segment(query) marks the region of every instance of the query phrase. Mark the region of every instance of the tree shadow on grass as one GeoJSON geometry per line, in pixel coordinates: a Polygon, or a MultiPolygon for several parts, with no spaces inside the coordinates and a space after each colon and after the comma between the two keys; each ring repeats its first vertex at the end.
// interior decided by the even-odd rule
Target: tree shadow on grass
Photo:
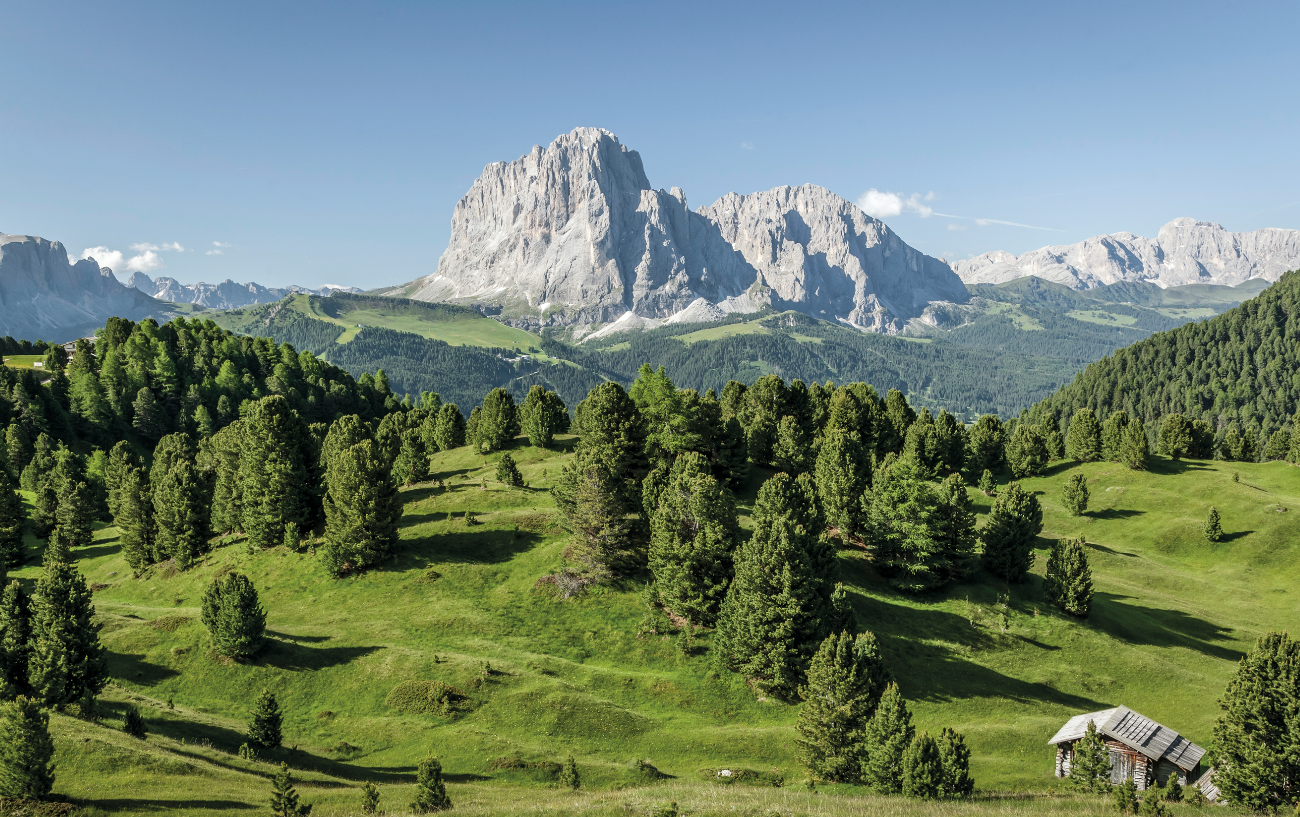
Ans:
{"type": "Polygon", "coordinates": [[[535,532],[503,530],[480,525],[468,528],[403,540],[401,549],[396,559],[389,563],[392,569],[401,571],[423,566],[430,562],[449,563],[490,564],[506,562],[540,544],[546,538],[535,532]]]}
{"type": "Polygon", "coordinates": [[[254,666],[274,667],[280,669],[292,671],[309,671],[347,664],[382,649],[376,646],[342,647],[311,647],[281,640],[268,640],[262,651],[249,663],[254,666]]]}
{"type": "Polygon", "coordinates": [[[151,686],[165,680],[180,675],[175,670],[146,661],[142,655],[119,653],[110,650],[107,655],[110,676],[138,685],[151,686]]]}
{"type": "Polygon", "coordinates": [[[1087,548],[1112,555],[1121,556],[1132,558],[1138,558],[1138,554],[1118,551],[1103,545],[1084,541],[1087,548]]]}
{"type": "Polygon", "coordinates": [[[1161,475],[1174,475],[1192,471],[1198,471],[1211,470],[1211,466],[1205,462],[1185,459],[1174,460],[1166,457],[1152,457],[1148,460],[1147,469],[1151,473],[1161,475]]]}
{"type": "Polygon", "coordinates": [[[1220,539],[1220,543],[1231,542],[1245,537],[1255,532],[1252,530],[1245,530],[1229,533],[1224,533],[1220,539]]]}
{"type": "Polygon", "coordinates": [[[86,807],[92,807],[110,812],[122,812],[133,813],[159,811],[168,812],[191,809],[204,809],[221,811],[232,810],[257,810],[263,805],[231,800],[189,799],[164,800],[160,799],[126,798],[97,798],[91,801],[72,800],[86,807]]]}
{"type": "Polygon", "coordinates": [[[1187,648],[1219,659],[1236,662],[1243,656],[1239,650],[1223,645],[1223,642],[1231,642],[1233,630],[1177,610],[1150,608],[1124,602],[1131,597],[1108,593],[1095,593],[1088,621],[1091,627],[1119,640],[1135,645],[1170,646],[1187,648]]]}
{"type": "Polygon", "coordinates": [[[1108,520],[1121,520],[1143,515],[1147,512],[1144,511],[1129,509],[1103,509],[1089,512],[1085,515],[1095,519],[1108,520]]]}
{"type": "Polygon", "coordinates": [[[264,631],[267,636],[289,642],[321,643],[332,639],[332,636],[312,636],[284,633],[268,629],[264,631]]]}

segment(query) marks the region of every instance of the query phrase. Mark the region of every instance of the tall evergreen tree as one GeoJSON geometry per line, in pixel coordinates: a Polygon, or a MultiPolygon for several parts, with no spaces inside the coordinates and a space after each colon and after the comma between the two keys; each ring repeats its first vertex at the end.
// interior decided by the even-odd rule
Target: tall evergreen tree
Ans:
{"type": "Polygon", "coordinates": [[[275,749],[280,747],[282,742],[282,726],[283,718],[275,695],[267,689],[263,689],[251,714],[248,729],[248,740],[254,746],[267,749],[275,749]]]}
{"type": "Polygon", "coordinates": [[[856,782],[860,777],[862,764],[861,743],[864,731],[890,679],[873,633],[862,633],[855,637],[846,631],[829,636],[822,642],[808,669],[807,682],[798,690],[804,701],[796,727],[799,736],[796,740],[804,764],[813,778],[836,782],[856,782]]]}
{"type": "Polygon", "coordinates": [[[1084,407],[1076,412],[1071,419],[1065,444],[1066,456],[1079,462],[1092,462],[1102,457],[1102,439],[1101,426],[1091,408],[1084,407]]]}
{"type": "Polygon", "coordinates": [[[859,434],[855,431],[831,425],[823,436],[820,449],[817,455],[814,473],[819,496],[829,526],[839,530],[841,538],[847,540],[860,534],[863,514],[860,498],[869,485],[870,461],[859,434]]]}
{"type": "Polygon", "coordinates": [[[48,714],[40,707],[40,702],[19,696],[16,700],[0,703],[0,796],[38,801],[48,795],[52,789],[55,779],[53,762],[54,744],[48,729],[48,714]]]}
{"type": "Polygon", "coordinates": [[[1035,538],[1042,529],[1042,512],[1040,503],[1034,493],[1025,491],[1018,482],[1011,482],[997,496],[982,533],[984,544],[983,564],[994,574],[1010,582],[1021,582],[1032,566],[1035,556],[1033,546],[1035,538]]]}
{"type": "Polygon", "coordinates": [[[1005,433],[1000,419],[993,415],[980,416],[969,431],[969,452],[968,465],[972,474],[988,470],[997,470],[1004,462],[1005,433]]]}
{"type": "Polygon", "coordinates": [[[89,490],[85,482],[75,482],[68,479],[58,483],[56,521],[49,536],[48,547],[52,549],[60,549],[64,552],[71,553],[72,549],[87,547],[93,540],[93,531],[92,527],[94,512],[89,490]]]}
{"type": "Polygon", "coordinates": [[[920,799],[935,799],[942,795],[943,769],[938,744],[926,731],[914,737],[911,743],[903,753],[901,767],[901,787],[904,796],[920,799]]]}
{"type": "Polygon", "coordinates": [[[696,452],[687,452],[676,459],[652,518],[649,562],[659,599],[665,607],[696,625],[713,626],[733,573],[732,555],[739,537],[737,513],[731,493],[709,473],[707,460],[696,452]]]}
{"type": "Polygon", "coordinates": [[[1159,452],[1175,460],[1187,455],[1192,447],[1192,428],[1190,422],[1181,414],[1172,414],[1165,417],[1160,425],[1159,452]]]}
{"type": "Polygon", "coordinates": [[[272,779],[272,793],[270,799],[270,806],[273,817],[309,817],[312,808],[311,804],[301,804],[299,796],[292,784],[292,777],[287,763],[282,762],[278,771],[272,779]]]}
{"type": "Polygon", "coordinates": [[[158,475],[158,481],[154,483],[151,476],[155,532],[154,545],[158,553],[173,560],[179,569],[188,569],[207,549],[208,522],[202,480],[192,459],[177,459],[164,474],[158,475]]]}
{"type": "Polygon", "coordinates": [[[963,425],[957,421],[955,417],[945,410],[941,410],[935,421],[935,427],[938,439],[937,470],[940,475],[957,473],[964,469],[968,456],[968,434],[963,425]]]}
{"type": "Polygon", "coordinates": [[[156,560],[155,533],[152,496],[143,468],[130,467],[124,474],[121,484],[118,507],[114,522],[119,529],[123,555],[129,566],[137,573],[156,560]]]}
{"type": "Polygon", "coordinates": [[[309,432],[282,395],[274,395],[257,401],[244,419],[243,444],[240,454],[239,476],[242,507],[242,527],[247,536],[250,548],[261,549],[277,546],[283,541],[285,525],[291,522],[303,523],[309,513],[306,505],[310,498],[307,464],[302,448],[309,432]]]}
{"type": "Polygon", "coordinates": [[[1111,761],[1108,748],[1094,721],[1089,720],[1084,737],[1074,743],[1069,774],[1070,781],[1079,789],[1095,793],[1103,791],[1109,787],[1111,774],[1111,761]]]}
{"type": "Polygon", "coordinates": [[[523,477],[510,453],[503,453],[497,464],[495,475],[495,480],[510,487],[523,487],[524,483],[523,477]]]}
{"type": "Polygon", "coordinates": [[[219,533],[228,533],[242,529],[243,519],[242,486],[240,478],[240,464],[244,438],[244,425],[242,421],[235,421],[221,429],[207,441],[207,450],[210,458],[212,475],[212,501],[209,520],[210,529],[219,533]]]}
{"type": "Polygon", "coordinates": [[[974,791],[974,782],[969,772],[970,751],[965,742],[964,735],[944,726],[937,741],[942,774],[939,792],[940,797],[952,799],[968,797],[974,791]]]}
{"type": "Polygon", "coordinates": [[[6,463],[8,472],[11,478],[16,481],[29,463],[34,451],[31,440],[23,426],[17,422],[11,422],[6,430],[5,437],[6,463]]]}
{"type": "Polygon", "coordinates": [[[400,498],[389,471],[375,451],[372,441],[365,440],[338,453],[328,467],[326,478],[327,488],[325,499],[325,541],[322,556],[326,569],[335,577],[374,566],[394,552],[397,540],[397,520],[401,513],[400,498]]]}
{"type": "Polygon", "coordinates": [[[1128,468],[1134,470],[1146,470],[1149,458],[1149,447],[1148,440],[1144,425],[1141,420],[1134,419],[1125,426],[1119,452],[1119,461],[1128,468]]]}
{"type": "Polygon", "coordinates": [[[28,692],[29,617],[28,600],[16,579],[6,585],[0,596],[0,699],[6,700],[28,692]]]}
{"type": "Polygon", "coordinates": [[[963,484],[957,492],[951,484],[942,495],[929,483],[921,466],[909,456],[888,467],[876,477],[874,487],[865,493],[862,500],[865,513],[865,537],[878,569],[898,588],[912,592],[921,592],[939,587],[961,574],[971,551],[973,519],[963,484]]]}
{"type": "Polygon", "coordinates": [[[90,591],[84,579],[72,564],[47,554],[43,575],[37,582],[30,604],[30,650],[28,658],[28,681],[33,695],[49,707],[92,699],[100,693],[109,680],[106,651],[99,641],[99,625],[93,621],[95,613],[90,591]]]}
{"type": "Polygon", "coordinates": [[[1088,616],[1093,590],[1091,572],[1084,546],[1084,539],[1058,539],[1054,544],[1047,562],[1044,589],[1049,600],[1065,612],[1078,617],[1088,616]]]}
{"type": "Polygon", "coordinates": [[[410,809],[413,813],[420,814],[452,809],[452,804],[446,792],[445,783],[442,777],[442,766],[438,760],[427,755],[418,763],[415,799],[410,805],[410,809]]]}
{"type": "Polygon", "coordinates": [[[1124,433],[1129,422],[1128,413],[1122,410],[1115,410],[1108,415],[1103,425],[1101,434],[1102,444],[1102,459],[1108,461],[1119,462],[1123,443],[1124,433]]]}
{"type": "Polygon", "coordinates": [[[1043,416],[1040,427],[1048,453],[1049,461],[1058,460],[1065,456],[1064,438],[1061,432],[1058,420],[1055,413],[1049,411],[1043,416]]]}
{"type": "Polygon", "coordinates": [[[559,395],[539,385],[534,385],[530,389],[519,411],[521,429],[533,447],[549,448],[555,435],[567,429],[568,425],[567,409],[559,395]]]}
{"type": "Polygon", "coordinates": [[[1046,436],[1038,426],[1023,422],[1019,422],[1007,440],[1005,454],[1007,463],[1016,479],[1039,475],[1050,459],[1046,436]]]}
{"type": "Polygon", "coordinates": [[[418,429],[409,429],[401,435],[399,452],[392,465],[392,478],[397,485],[410,485],[427,480],[429,475],[429,457],[418,429]]]}
{"type": "Polygon", "coordinates": [[[114,444],[108,455],[108,462],[105,471],[105,483],[107,491],[107,503],[111,517],[116,518],[119,508],[123,483],[128,469],[139,467],[139,460],[129,442],[124,439],[114,444]]]}
{"type": "Polygon", "coordinates": [[[910,713],[896,683],[890,683],[882,695],[875,712],[865,729],[861,746],[863,757],[861,768],[861,781],[880,794],[896,794],[902,791],[902,782],[900,773],[904,753],[911,744],[915,734],[910,713]]]}
{"type": "Polygon", "coordinates": [[[433,434],[434,439],[440,451],[446,451],[464,445],[466,441],[466,422],[457,405],[453,403],[446,403],[439,408],[433,434]]]}
{"type": "Polygon", "coordinates": [[[520,431],[520,426],[517,409],[512,396],[505,388],[496,388],[485,396],[476,432],[475,441],[480,451],[489,452],[505,448],[520,431]]]}
{"type": "Polygon", "coordinates": [[[941,484],[938,490],[939,505],[936,510],[935,537],[942,549],[947,566],[944,578],[949,581],[961,578],[967,574],[974,560],[979,541],[979,535],[976,529],[976,517],[965,482],[960,473],[952,473],[941,484]]]}
{"type": "Polygon", "coordinates": [[[25,559],[25,548],[23,536],[27,526],[27,515],[25,507],[17,493],[7,470],[0,468],[0,571],[21,566],[25,559]]]}
{"type": "Polygon", "coordinates": [[[250,658],[263,647],[266,615],[260,604],[257,593],[251,581],[240,573],[228,573],[209,584],[205,589],[201,609],[201,620],[212,638],[214,647],[218,654],[241,660],[250,658]]]}
{"type": "Polygon", "coordinates": [[[1086,512],[1089,500],[1089,494],[1086,477],[1081,473],[1075,472],[1062,486],[1062,504],[1071,515],[1078,516],[1086,512]]]}
{"type": "Polygon", "coordinates": [[[577,538],[571,552],[589,579],[598,583],[605,582],[635,564],[635,546],[631,538],[627,510],[620,498],[619,485],[607,467],[597,461],[586,467],[577,484],[572,507],[568,515],[568,523],[577,538]]]}
{"type": "Polygon", "coordinates": [[[140,436],[152,441],[157,441],[167,433],[169,424],[167,416],[163,408],[158,402],[152,390],[147,387],[143,387],[139,390],[132,406],[133,414],[133,428],[140,436]]]}
{"type": "Polygon", "coordinates": [[[1212,542],[1219,542],[1223,536],[1223,531],[1219,513],[1216,507],[1211,506],[1203,530],[1203,534],[1207,541],[1212,542]]]}

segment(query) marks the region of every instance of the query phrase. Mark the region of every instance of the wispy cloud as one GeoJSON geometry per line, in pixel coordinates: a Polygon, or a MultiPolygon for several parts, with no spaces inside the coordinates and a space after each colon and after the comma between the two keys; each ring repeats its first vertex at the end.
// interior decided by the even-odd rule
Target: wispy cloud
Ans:
{"type": "Polygon", "coordinates": [[[111,250],[103,245],[82,250],[81,259],[89,259],[93,258],[100,267],[106,267],[112,269],[124,269],[124,255],[119,251],[111,250]]]}
{"type": "Polygon", "coordinates": [[[145,249],[154,245],[136,244],[130,246],[139,253],[128,258],[122,252],[101,246],[84,249],[81,254],[82,259],[93,258],[99,266],[117,271],[138,271],[147,273],[164,268],[165,264],[156,249],[145,249]]]}
{"type": "MultiPolygon", "coordinates": [[[[1003,220],[966,216],[935,211],[930,203],[935,200],[936,194],[932,192],[922,195],[918,193],[908,195],[871,188],[860,196],[857,203],[860,208],[869,215],[882,219],[894,217],[906,212],[917,214],[923,218],[936,217],[973,222],[979,226],[999,225],[1054,232],[1065,232],[1059,229],[1038,226],[1003,220]]],[[[951,230],[963,230],[966,226],[957,224],[949,224],[947,228],[951,230]]]]}
{"type": "Polygon", "coordinates": [[[130,249],[140,252],[174,251],[179,252],[185,252],[184,247],[177,242],[172,242],[159,245],[148,243],[138,243],[130,245],[130,249]]]}
{"type": "Polygon", "coordinates": [[[745,150],[754,150],[755,148],[753,141],[743,141],[740,143],[740,147],[745,150]]]}
{"type": "Polygon", "coordinates": [[[212,242],[213,249],[206,251],[205,254],[210,256],[215,255],[223,255],[223,248],[227,248],[231,246],[230,243],[217,241],[212,242]]]}
{"type": "Polygon", "coordinates": [[[962,231],[967,229],[966,225],[955,223],[950,223],[946,225],[946,229],[950,231],[962,231]]]}

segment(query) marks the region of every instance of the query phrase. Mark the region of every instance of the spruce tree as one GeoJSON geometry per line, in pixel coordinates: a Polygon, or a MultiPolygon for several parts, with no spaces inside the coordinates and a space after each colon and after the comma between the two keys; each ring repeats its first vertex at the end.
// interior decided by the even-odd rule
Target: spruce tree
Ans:
{"type": "Polygon", "coordinates": [[[147,728],[144,720],[136,706],[128,705],[123,714],[123,731],[127,734],[139,740],[146,740],[147,728]]]}
{"type": "Polygon", "coordinates": [[[1058,420],[1055,413],[1049,412],[1043,417],[1040,427],[1047,450],[1049,461],[1061,459],[1065,456],[1064,438],[1061,432],[1058,420]]]}
{"type": "Polygon", "coordinates": [[[870,461],[857,431],[831,426],[823,437],[815,465],[815,481],[828,526],[839,530],[841,539],[847,541],[860,533],[862,522],[861,496],[868,486],[870,461]]]}
{"type": "Polygon", "coordinates": [[[1132,470],[1145,470],[1148,464],[1149,456],[1149,445],[1144,425],[1140,419],[1133,419],[1124,428],[1119,454],[1119,461],[1128,468],[1132,470]]]}
{"type": "Polygon", "coordinates": [[[282,715],[276,697],[267,689],[263,689],[251,715],[248,727],[248,740],[254,746],[266,749],[278,749],[282,742],[282,715]]]}
{"type": "Polygon", "coordinates": [[[920,799],[935,799],[942,795],[943,769],[937,743],[927,732],[923,732],[914,738],[903,754],[900,772],[902,777],[901,788],[904,796],[920,799]]]}
{"type": "Polygon", "coordinates": [[[30,604],[30,651],[28,655],[28,682],[34,696],[49,707],[91,699],[100,693],[109,680],[106,651],[100,644],[91,593],[83,577],[72,564],[47,554],[43,575],[37,582],[30,604]]]}
{"type": "Polygon", "coordinates": [[[587,466],[579,479],[573,497],[573,505],[567,516],[568,524],[575,534],[575,541],[571,553],[589,579],[598,583],[610,581],[620,572],[633,566],[635,562],[635,550],[626,508],[621,500],[620,487],[608,468],[598,462],[587,466]]]}
{"type": "Polygon", "coordinates": [[[123,555],[128,564],[137,574],[156,560],[155,533],[152,497],[143,468],[132,467],[127,470],[122,479],[117,512],[114,521],[119,530],[123,555]]]}
{"type": "Polygon", "coordinates": [[[464,445],[466,441],[466,422],[457,405],[453,403],[446,403],[439,408],[433,434],[434,439],[440,451],[446,451],[464,445]]]}
{"type": "Polygon", "coordinates": [[[378,809],[380,800],[380,792],[377,786],[371,781],[366,781],[362,786],[363,797],[361,810],[363,814],[372,815],[378,813],[378,809]]]}
{"type": "Polygon", "coordinates": [[[496,481],[510,487],[523,487],[524,480],[513,458],[509,453],[503,453],[497,464],[495,475],[496,481]]]}
{"type": "Polygon", "coordinates": [[[201,620],[211,636],[217,654],[240,660],[254,656],[262,647],[265,629],[265,611],[261,608],[255,588],[249,578],[237,573],[229,573],[212,581],[205,590],[201,608],[201,620]]]}
{"type": "Polygon", "coordinates": [[[1078,789],[1095,793],[1104,791],[1109,787],[1111,774],[1111,762],[1108,748],[1094,721],[1089,720],[1084,737],[1074,743],[1069,774],[1070,781],[1078,789]]]}
{"type": "Polygon", "coordinates": [[[939,466],[940,440],[934,420],[928,409],[922,409],[915,422],[908,428],[905,438],[902,457],[916,462],[929,474],[934,474],[939,466]]]}
{"type": "Polygon", "coordinates": [[[1074,473],[1062,486],[1062,504],[1069,513],[1074,516],[1082,515],[1087,509],[1089,498],[1089,492],[1086,477],[1081,473],[1074,473]]]}
{"type": "Polygon", "coordinates": [[[28,690],[29,619],[28,600],[16,579],[6,585],[0,596],[0,699],[8,700],[20,694],[26,694],[28,690]]]}
{"type": "Polygon", "coordinates": [[[972,472],[989,471],[999,468],[1004,462],[1005,433],[1000,419],[993,415],[982,415],[970,429],[968,437],[969,452],[968,465],[972,472]]]}
{"type": "Polygon", "coordinates": [[[834,782],[855,782],[860,778],[862,762],[861,743],[866,726],[871,718],[890,679],[873,633],[862,633],[855,637],[846,631],[829,636],[822,642],[808,669],[806,683],[798,690],[804,701],[796,727],[799,736],[796,740],[805,767],[813,778],[834,782]]]}
{"type": "Polygon", "coordinates": [[[392,477],[395,484],[404,486],[426,481],[429,475],[429,458],[418,429],[411,429],[401,434],[399,451],[392,467],[392,477]]]}
{"type": "Polygon", "coordinates": [[[1214,726],[1215,768],[1214,782],[1228,802],[1254,812],[1265,812],[1292,807],[1300,778],[1300,756],[1288,748],[1300,746],[1300,659],[1300,643],[1284,633],[1271,632],[1258,639],[1253,649],[1240,662],[1219,703],[1221,713],[1214,726]]]}
{"type": "Polygon", "coordinates": [[[813,466],[814,456],[808,431],[798,419],[790,415],[782,416],[778,423],[772,451],[773,463],[776,468],[791,473],[799,473],[807,470],[813,466]]]}
{"type": "Polygon", "coordinates": [[[1159,452],[1176,460],[1187,455],[1192,446],[1192,427],[1186,417],[1180,414],[1172,414],[1165,417],[1160,425],[1159,444],[1159,452]]]}
{"type": "Polygon", "coordinates": [[[239,468],[244,441],[244,423],[236,420],[213,435],[208,442],[208,450],[212,465],[213,479],[209,526],[212,531],[225,534],[242,529],[243,508],[239,468]]]}
{"type": "Polygon", "coordinates": [[[452,809],[452,804],[446,792],[445,784],[442,778],[442,766],[438,760],[427,755],[418,763],[415,799],[410,805],[410,809],[413,813],[420,814],[452,809]]]}
{"type": "Polygon", "coordinates": [[[964,735],[944,726],[937,740],[941,769],[940,797],[952,799],[968,797],[974,791],[974,782],[969,772],[970,751],[965,742],[964,735]]]}
{"type": "Polygon", "coordinates": [[[1182,786],[1179,782],[1177,773],[1171,773],[1168,777],[1165,785],[1161,791],[1161,798],[1167,802],[1172,803],[1178,803],[1183,801],[1184,797],[1184,791],[1182,786]]]}
{"type": "Polygon", "coordinates": [[[1087,559],[1084,539],[1058,539],[1054,544],[1048,559],[1044,581],[1044,590],[1049,600],[1062,610],[1076,617],[1088,616],[1093,590],[1090,567],[1087,559]]]}
{"type": "Polygon", "coordinates": [[[1264,450],[1263,457],[1264,462],[1275,461],[1282,461],[1286,459],[1290,443],[1290,435],[1283,429],[1279,428],[1270,436],[1264,450]]]}
{"type": "Polygon", "coordinates": [[[915,736],[910,713],[896,684],[890,683],[882,695],[877,709],[864,730],[861,751],[864,755],[861,766],[861,781],[880,794],[898,794],[903,789],[900,774],[904,754],[915,736]]]}
{"type": "Polygon", "coordinates": [[[1169,817],[1170,813],[1163,801],[1163,791],[1154,785],[1147,788],[1143,796],[1137,813],[1145,817],[1169,817]]]}
{"type": "Polygon", "coordinates": [[[0,468],[0,573],[8,568],[16,568],[21,566],[25,560],[25,548],[23,536],[27,526],[27,515],[25,507],[17,493],[7,470],[0,468]]]}
{"type": "Polygon", "coordinates": [[[171,557],[179,569],[187,569],[206,551],[208,538],[206,505],[201,478],[193,461],[189,459],[177,459],[155,484],[151,478],[155,531],[154,548],[163,557],[171,557]]]}
{"type": "Polygon", "coordinates": [[[34,451],[30,438],[22,425],[17,422],[11,422],[6,430],[5,439],[6,464],[8,473],[12,480],[16,481],[29,463],[34,451]]]}
{"type": "Polygon", "coordinates": [[[642,482],[650,469],[646,454],[647,430],[645,420],[636,404],[618,383],[606,382],[591,390],[578,407],[574,425],[579,438],[572,461],[564,469],[552,492],[558,508],[572,524],[579,484],[590,483],[590,469],[594,466],[604,469],[611,500],[623,516],[644,512],[642,482]]]}
{"type": "Polygon", "coordinates": [[[157,441],[167,433],[169,423],[165,412],[153,393],[147,386],[139,390],[132,406],[133,416],[133,428],[140,436],[152,441],[157,441]]]}
{"type": "Polygon", "coordinates": [[[1040,474],[1050,459],[1046,436],[1039,427],[1025,422],[1019,422],[1007,440],[1005,451],[1006,460],[1013,474],[1017,479],[1040,474]]]}
{"type": "Polygon", "coordinates": [[[936,467],[940,475],[959,473],[964,469],[968,458],[968,433],[962,424],[957,421],[955,417],[945,410],[941,410],[935,421],[935,428],[938,440],[937,460],[936,467]]]}
{"type": "Polygon", "coordinates": [[[55,779],[52,761],[54,746],[48,727],[48,715],[35,700],[20,696],[12,701],[0,703],[0,796],[38,801],[47,796],[52,789],[55,779]]]}
{"type": "Polygon", "coordinates": [[[655,589],[663,606],[696,625],[713,627],[733,574],[732,557],[740,532],[733,496],[708,471],[708,461],[698,453],[687,452],[676,459],[651,520],[649,566],[655,578],[655,589]]]}
{"type": "Polygon", "coordinates": [[[566,429],[568,424],[567,410],[559,395],[539,385],[534,385],[530,389],[519,411],[520,424],[523,433],[528,437],[531,446],[549,449],[555,435],[566,429]]]}
{"type": "Polygon", "coordinates": [[[111,517],[116,518],[118,512],[124,478],[128,469],[140,466],[138,458],[128,441],[123,440],[116,443],[110,450],[108,454],[108,461],[105,471],[105,486],[107,490],[107,503],[111,517]]]}
{"type": "Polygon", "coordinates": [[[566,756],[566,758],[561,768],[558,780],[559,786],[563,789],[576,790],[580,789],[581,783],[578,768],[575,759],[571,753],[566,756]]]}
{"type": "Polygon", "coordinates": [[[782,472],[762,484],[753,511],[753,535],[736,552],[734,577],[720,611],[717,636],[725,666],[747,677],[758,690],[786,699],[792,698],[803,680],[805,668],[826,634],[825,625],[833,619],[831,599],[834,589],[834,553],[824,535],[824,522],[816,505],[815,489],[806,474],[797,480],[782,472]]]}
{"type": "Polygon", "coordinates": [[[1131,775],[1118,786],[1114,787],[1112,798],[1117,811],[1121,814],[1137,814],[1139,809],[1138,796],[1138,790],[1131,775]]]}
{"type": "Polygon", "coordinates": [[[397,541],[397,520],[401,513],[400,498],[389,471],[377,454],[371,441],[365,440],[342,451],[328,464],[324,507],[326,523],[322,560],[328,572],[336,577],[375,566],[394,552],[397,541]]]}
{"type": "Polygon", "coordinates": [[[1212,506],[1209,510],[1205,524],[1203,528],[1203,534],[1207,541],[1214,543],[1220,542],[1224,534],[1221,524],[1220,516],[1216,507],[1212,506]]]}
{"type": "Polygon", "coordinates": [[[520,430],[517,408],[510,393],[505,388],[495,388],[484,399],[476,430],[475,441],[480,451],[489,452],[507,447],[520,430]]]}
{"type": "MultiPolygon", "coordinates": [[[[921,592],[939,587],[960,573],[960,565],[951,559],[948,548],[951,543],[944,540],[941,525],[949,511],[961,509],[944,508],[939,494],[928,481],[926,474],[914,458],[908,457],[897,462],[876,477],[873,488],[863,495],[865,537],[874,562],[895,587],[910,592],[921,592]]],[[[964,540],[959,519],[952,518],[955,539],[964,540]]],[[[958,554],[958,563],[965,557],[958,554]]]]}
{"type": "Polygon", "coordinates": [[[996,496],[997,490],[997,483],[991,471],[986,468],[981,475],[978,486],[981,492],[986,496],[991,497],[996,496]]]}
{"type": "Polygon", "coordinates": [[[1021,488],[1019,482],[1011,482],[997,496],[982,533],[984,547],[983,562],[989,571],[1010,582],[1022,581],[1032,566],[1035,556],[1033,546],[1035,538],[1042,529],[1042,509],[1037,497],[1021,488]]]}
{"type": "Polygon", "coordinates": [[[946,564],[943,577],[947,582],[964,577],[968,573],[974,559],[980,536],[976,529],[976,518],[966,485],[960,473],[951,473],[938,488],[938,503],[935,519],[935,538],[942,550],[946,564]]]}
{"type": "Polygon", "coordinates": [[[282,395],[274,395],[257,401],[244,419],[243,437],[239,465],[240,492],[242,505],[242,528],[247,535],[250,548],[259,550],[277,546],[283,541],[284,527],[290,520],[302,524],[306,518],[311,494],[304,445],[309,438],[308,430],[282,395]]]}
{"type": "Polygon", "coordinates": [[[1120,462],[1124,434],[1130,418],[1124,410],[1115,410],[1108,415],[1102,427],[1102,459],[1107,461],[1120,462]]]}
{"type": "Polygon", "coordinates": [[[1075,412],[1070,422],[1066,440],[1066,456],[1079,462],[1092,462],[1102,457],[1102,441],[1101,426],[1091,408],[1084,407],[1075,412]]]}
{"type": "Polygon", "coordinates": [[[312,809],[311,805],[300,804],[299,796],[292,784],[292,777],[286,762],[281,762],[279,770],[272,779],[272,791],[270,799],[270,805],[273,817],[308,817],[312,809]]]}

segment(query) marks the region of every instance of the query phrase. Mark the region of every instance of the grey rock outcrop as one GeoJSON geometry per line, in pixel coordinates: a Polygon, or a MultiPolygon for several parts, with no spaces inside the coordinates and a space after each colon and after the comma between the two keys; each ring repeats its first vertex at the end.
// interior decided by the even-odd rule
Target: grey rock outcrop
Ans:
{"type": "Polygon", "coordinates": [[[952,265],[965,283],[1000,283],[1031,275],[1080,290],[1120,282],[1147,282],[1166,287],[1194,284],[1237,285],[1255,277],[1275,282],[1284,271],[1300,268],[1300,230],[1267,229],[1235,234],[1214,223],[1179,217],[1163,226],[1154,240],[1125,232],[1093,237],[1073,245],[1049,246],[1017,256],[1002,251],[990,252],[952,265]]]}
{"type": "Polygon", "coordinates": [[[654,321],[673,317],[702,299],[716,311],[696,306],[691,317],[753,311],[768,305],[838,320],[872,331],[896,332],[934,300],[966,300],[965,286],[945,264],[911,249],[883,224],[832,192],[810,185],[743,196],[732,194],[692,213],[680,188],[652,190],[640,157],[605,129],[579,128],[515,161],[489,164],[453,211],[450,243],[433,274],[387,293],[429,301],[464,301],[500,305],[503,319],[521,326],[574,326],[614,322],[629,314],[654,321]]]}
{"type": "Polygon", "coordinates": [[[164,306],[145,294],[120,283],[112,273],[90,258],[72,264],[62,243],[33,236],[0,234],[0,334],[20,339],[64,342],[92,332],[112,316],[136,319],[165,313],[164,306]]]}
{"type": "Polygon", "coordinates": [[[135,288],[159,300],[175,303],[191,303],[212,309],[233,309],[255,304],[270,303],[280,300],[290,294],[303,293],[326,296],[342,291],[356,293],[362,291],[355,287],[325,287],[314,289],[298,286],[268,288],[256,283],[237,283],[230,279],[217,284],[200,283],[185,285],[170,277],[159,277],[155,279],[141,272],[134,272],[128,281],[128,286],[135,288]]]}

